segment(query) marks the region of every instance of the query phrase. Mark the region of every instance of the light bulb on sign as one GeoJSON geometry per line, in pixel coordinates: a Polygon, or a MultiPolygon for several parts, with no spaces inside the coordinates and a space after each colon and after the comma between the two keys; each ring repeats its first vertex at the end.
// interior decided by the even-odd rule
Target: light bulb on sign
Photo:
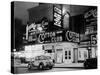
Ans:
{"type": "Polygon", "coordinates": [[[66,11],[65,7],[64,9],[63,7],[62,14],[65,15],[66,11]]]}

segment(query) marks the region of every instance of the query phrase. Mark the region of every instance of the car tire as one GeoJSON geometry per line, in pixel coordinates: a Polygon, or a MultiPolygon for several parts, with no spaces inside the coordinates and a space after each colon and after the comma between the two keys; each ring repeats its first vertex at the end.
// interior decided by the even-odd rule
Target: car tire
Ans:
{"type": "Polygon", "coordinates": [[[30,64],[28,66],[28,70],[31,70],[32,68],[30,64]]]}
{"type": "Polygon", "coordinates": [[[52,69],[53,67],[54,66],[49,66],[49,69],[52,69]]]}
{"type": "Polygon", "coordinates": [[[85,64],[84,67],[86,69],[88,69],[89,68],[87,64],[85,64]]]}
{"type": "Polygon", "coordinates": [[[42,70],[44,69],[44,65],[42,64],[43,63],[39,64],[39,69],[42,70]]]}

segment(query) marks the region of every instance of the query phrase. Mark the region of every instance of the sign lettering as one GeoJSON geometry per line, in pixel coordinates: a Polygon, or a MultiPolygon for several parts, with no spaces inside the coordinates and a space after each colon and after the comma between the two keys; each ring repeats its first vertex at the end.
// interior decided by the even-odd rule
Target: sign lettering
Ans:
{"type": "Polygon", "coordinates": [[[76,32],[67,31],[66,33],[66,37],[68,41],[79,42],[79,34],[75,33],[76,32]]]}
{"type": "Polygon", "coordinates": [[[79,42],[79,34],[78,34],[74,32],[69,31],[63,32],[65,31],[55,31],[57,32],[52,32],[42,33],[38,35],[38,43],[48,43],[61,42],[65,41],[72,42],[79,42]]]}
{"type": "Polygon", "coordinates": [[[91,35],[91,45],[96,45],[97,43],[97,39],[96,35],[91,35]]]}
{"type": "Polygon", "coordinates": [[[61,27],[61,18],[62,16],[61,12],[61,8],[60,4],[58,8],[55,4],[54,9],[54,25],[61,27]],[[59,7],[60,7],[60,8],[59,9],[59,7]]]}
{"type": "Polygon", "coordinates": [[[46,32],[48,33],[43,33],[39,34],[38,38],[38,42],[41,43],[47,43],[54,42],[58,42],[62,41],[62,36],[60,35],[58,36],[56,32],[46,32]]]}
{"type": "Polygon", "coordinates": [[[71,31],[66,30],[68,31],[64,30],[62,30],[62,31],[48,32],[38,33],[30,35],[29,36],[28,42],[33,42],[34,41],[36,43],[49,43],[62,42],[66,42],[64,41],[71,42],[77,42],[75,43],[79,42],[79,34],[71,31]]]}
{"type": "Polygon", "coordinates": [[[93,18],[97,17],[97,10],[95,9],[93,9],[91,10],[84,15],[85,18],[89,18],[91,16],[95,17],[93,18]]]}

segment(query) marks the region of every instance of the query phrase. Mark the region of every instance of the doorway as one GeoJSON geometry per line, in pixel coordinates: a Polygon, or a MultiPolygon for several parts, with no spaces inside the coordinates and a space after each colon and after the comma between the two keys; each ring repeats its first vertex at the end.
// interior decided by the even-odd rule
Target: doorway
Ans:
{"type": "Polygon", "coordinates": [[[70,64],[68,63],[72,63],[71,59],[72,61],[72,53],[70,49],[67,49],[65,52],[65,63],[70,64]]]}
{"type": "Polygon", "coordinates": [[[63,50],[61,49],[57,49],[56,52],[56,63],[63,63],[63,50]]]}
{"type": "Polygon", "coordinates": [[[78,61],[78,48],[74,48],[73,51],[74,49],[73,55],[74,53],[73,57],[74,55],[74,61],[72,62],[77,63],[78,61]]]}

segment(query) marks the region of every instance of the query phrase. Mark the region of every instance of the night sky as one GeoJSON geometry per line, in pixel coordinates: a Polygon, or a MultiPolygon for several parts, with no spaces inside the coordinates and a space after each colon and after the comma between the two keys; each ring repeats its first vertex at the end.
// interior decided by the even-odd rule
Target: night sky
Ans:
{"type": "Polygon", "coordinates": [[[27,9],[38,6],[38,3],[28,2],[14,2],[14,6],[15,4],[14,9],[14,17],[20,19],[21,19],[23,24],[26,25],[28,20],[29,20],[28,12],[27,9]]]}
{"type": "MultiPolygon", "coordinates": [[[[31,2],[20,2],[16,1],[15,3],[14,1],[14,6],[15,4],[14,9],[14,17],[22,20],[22,22],[25,26],[27,23],[28,20],[29,22],[29,15],[27,10],[30,8],[35,7],[39,5],[39,3],[31,2]]],[[[67,9],[71,11],[70,12],[71,16],[78,15],[76,14],[81,14],[87,10],[89,8],[87,6],[83,7],[85,6],[78,6],[72,5],[71,4],[70,9],[67,9]]],[[[64,5],[67,7],[68,7],[68,5],[64,5]]]]}

